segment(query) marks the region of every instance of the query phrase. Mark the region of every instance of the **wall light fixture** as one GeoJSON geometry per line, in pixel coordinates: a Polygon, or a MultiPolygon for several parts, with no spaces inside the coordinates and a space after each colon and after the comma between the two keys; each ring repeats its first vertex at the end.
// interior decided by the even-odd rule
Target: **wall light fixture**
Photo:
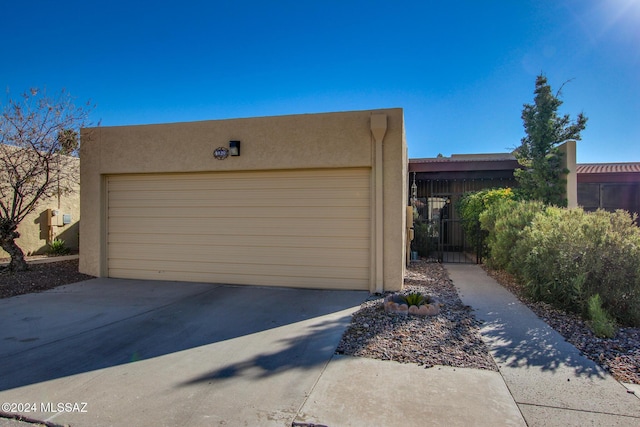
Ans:
{"type": "Polygon", "coordinates": [[[229,141],[229,152],[230,156],[240,156],[240,141],[229,141]]]}

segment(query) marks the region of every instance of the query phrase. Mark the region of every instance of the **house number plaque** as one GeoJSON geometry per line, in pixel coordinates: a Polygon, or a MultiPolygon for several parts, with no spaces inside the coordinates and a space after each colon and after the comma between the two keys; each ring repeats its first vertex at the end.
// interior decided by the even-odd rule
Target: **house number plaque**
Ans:
{"type": "Polygon", "coordinates": [[[221,160],[223,160],[227,158],[229,154],[229,150],[227,148],[223,147],[219,147],[214,150],[213,155],[216,159],[221,160]]]}

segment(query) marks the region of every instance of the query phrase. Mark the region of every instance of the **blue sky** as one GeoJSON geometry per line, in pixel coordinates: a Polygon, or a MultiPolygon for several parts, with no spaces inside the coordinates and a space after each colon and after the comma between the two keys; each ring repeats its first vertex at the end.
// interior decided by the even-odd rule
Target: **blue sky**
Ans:
{"type": "Polygon", "coordinates": [[[523,104],[532,102],[535,76],[543,71],[554,90],[572,78],[563,88],[561,112],[575,117],[581,110],[590,118],[578,148],[578,162],[640,161],[640,0],[396,1],[305,0],[285,1],[185,1],[181,2],[2,0],[0,35],[0,82],[13,97],[32,87],[45,87],[49,93],[65,88],[81,102],[91,99],[97,106],[91,118],[105,126],[403,107],[410,157],[429,157],[459,153],[504,152],[516,148],[524,134],[520,116],[523,104]]]}

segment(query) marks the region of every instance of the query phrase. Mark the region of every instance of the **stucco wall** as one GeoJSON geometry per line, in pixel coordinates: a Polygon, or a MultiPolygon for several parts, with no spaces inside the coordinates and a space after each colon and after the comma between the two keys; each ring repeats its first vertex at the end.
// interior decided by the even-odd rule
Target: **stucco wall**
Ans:
{"type": "MultiPolygon", "coordinates": [[[[59,198],[57,196],[40,200],[34,211],[23,220],[18,227],[20,235],[16,242],[26,255],[43,254],[48,251],[49,237],[65,240],[66,247],[72,250],[78,250],[79,246],[80,193],[79,183],[70,185],[73,191],[61,194],[59,198]],[[65,214],[71,215],[71,223],[66,225],[54,226],[49,230],[47,218],[47,209],[53,209],[59,211],[60,215],[65,214]]],[[[69,166],[76,169],[76,174],[79,167],[79,159],[69,158],[69,166]]],[[[0,249],[0,258],[10,257],[4,250],[0,249]]]]}
{"type": "Polygon", "coordinates": [[[567,208],[574,208],[578,206],[578,202],[577,198],[578,192],[577,182],[576,141],[574,140],[567,140],[558,147],[563,154],[562,162],[562,166],[570,172],[562,176],[566,181],[566,188],[567,208]]]}
{"type": "Polygon", "coordinates": [[[385,289],[398,289],[402,284],[404,264],[404,213],[406,186],[406,149],[402,108],[348,112],[298,115],[135,126],[90,128],[82,130],[81,159],[81,200],[83,221],[80,226],[80,272],[100,276],[105,275],[105,192],[104,184],[106,175],[128,173],[154,173],[325,168],[352,167],[373,167],[374,146],[370,128],[371,114],[386,114],[388,126],[383,143],[384,253],[383,257],[385,289]],[[213,157],[215,147],[227,147],[230,140],[241,140],[241,156],[218,160],[213,157]]]}

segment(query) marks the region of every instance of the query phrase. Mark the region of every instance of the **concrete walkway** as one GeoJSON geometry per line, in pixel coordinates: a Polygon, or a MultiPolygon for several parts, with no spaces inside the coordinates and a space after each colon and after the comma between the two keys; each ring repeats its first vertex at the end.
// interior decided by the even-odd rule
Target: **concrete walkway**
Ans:
{"type": "Polygon", "coordinates": [[[640,426],[640,399],[631,392],[634,387],[625,387],[587,358],[523,304],[512,294],[490,277],[478,265],[464,264],[447,264],[446,268],[464,303],[472,307],[476,317],[485,323],[481,329],[481,334],[498,366],[505,383],[518,406],[528,426],[640,426]]]}
{"type": "Polygon", "coordinates": [[[464,427],[526,426],[522,416],[498,372],[484,370],[435,366],[426,369],[418,365],[362,358],[334,355],[295,418],[294,427],[320,426],[335,427],[369,427],[373,426],[396,427],[429,426],[464,427]]]}

